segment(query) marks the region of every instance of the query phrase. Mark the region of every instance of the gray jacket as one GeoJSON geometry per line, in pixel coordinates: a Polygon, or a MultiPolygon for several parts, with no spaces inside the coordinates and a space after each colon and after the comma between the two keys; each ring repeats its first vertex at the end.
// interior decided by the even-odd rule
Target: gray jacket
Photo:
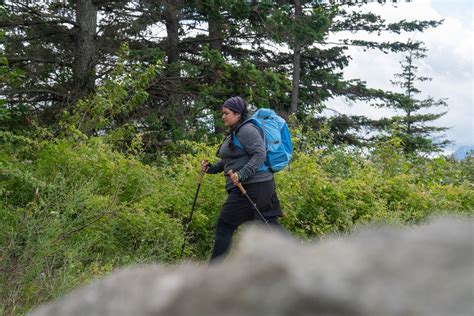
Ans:
{"type": "Polygon", "coordinates": [[[257,172],[264,162],[266,157],[264,141],[260,131],[256,126],[251,123],[247,123],[238,128],[237,136],[243,150],[234,145],[232,149],[229,146],[231,136],[227,137],[219,149],[217,154],[220,160],[214,164],[209,165],[208,173],[215,174],[223,171],[226,178],[226,189],[229,190],[235,187],[226,173],[230,170],[239,173],[241,184],[269,181],[273,179],[273,174],[270,172],[257,172]]]}

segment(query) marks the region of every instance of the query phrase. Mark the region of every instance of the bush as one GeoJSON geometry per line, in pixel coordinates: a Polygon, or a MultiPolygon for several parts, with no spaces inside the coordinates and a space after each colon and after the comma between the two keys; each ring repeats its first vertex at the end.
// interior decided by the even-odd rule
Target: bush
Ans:
{"type": "Polygon", "coordinates": [[[0,230],[1,254],[1,296],[6,305],[5,310],[25,312],[29,307],[83,283],[95,276],[121,266],[141,262],[175,262],[178,258],[183,236],[180,213],[175,214],[163,207],[147,205],[146,201],[160,190],[157,180],[160,176],[160,170],[142,164],[133,157],[128,157],[113,151],[98,138],[85,143],[75,143],[67,140],[51,142],[43,145],[32,161],[19,159],[11,147],[3,146],[0,175],[2,179],[0,190],[2,196],[0,214],[2,225],[0,230]]]}
{"type": "MultiPolygon", "coordinates": [[[[172,158],[162,154],[157,166],[145,165],[136,157],[118,152],[100,138],[93,138],[79,142],[70,140],[39,141],[3,133],[0,155],[0,221],[0,298],[5,313],[22,313],[41,302],[59,295],[94,278],[126,265],[147,262],[173,263],[179,261],[186,223],[197,187],[200,161],[205,158],[214,159],[216,148],[198,143],[184,142],[179,145],[189,153],[172,158]]],[[[367,223],[417,224],[436,214],[447,213],[472,214],[474,209],[473,171],[474,161],[457,162],[441,157],[430,159],[403,156],[391,143],[380,146],[369,155],[346,148],[329,148],[296,152],[290,167],[276,175],[277,189],[285,215],[281,222],[292,234],[305,238],[348,232],[367,223]]],[[[219,210],[226,197],[223,175],[205,175],[192,221],[187,232],[185,258],[207,260],[213,243],[214,229],[219,210]]]]}

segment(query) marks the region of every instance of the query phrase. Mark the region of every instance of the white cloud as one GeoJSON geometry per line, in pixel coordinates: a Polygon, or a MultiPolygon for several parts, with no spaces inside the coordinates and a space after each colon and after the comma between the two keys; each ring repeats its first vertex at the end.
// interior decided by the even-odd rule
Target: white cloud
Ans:
{"type": "MultiPolygon", "coordinates": [[[[427,58],[419,61],[419,75],[434,78],[431,82],[421,83],[417,85],[422,91],[420,98],[431,96],[436,99],[447,98],[448,106],[448,113],[433,124],[453,128],[447,132],[447,137],[456,143],[447,150],[452,151],[458,146],[474,144],[474,132],[473,93],[474,89],[473,68],[473,41],[474,35],[472,17],[473,4],[469,1],[446,1],[414,0],[410,3],[399,3],[396,7],[390,4],[380,5],[376,3],[369,4],[363,7],[364,11],[371,11],[380,15],[389,22],[394,22],[401,19],[412,20],[439,20],[444,19],[444,23],[439,27],[422,33],[394,35],[394,34],[378,36],[363,34],[362,39],[374,39],[380,41],[395,40],[404,41],[410,38],[416,40],[423,41],[428,49],[427,58]]],[[[373,50],[365,52],[359,48],[350,48],[349,53],[353,58],[345,73],[346,78],[359,78],[367,82],[370,87],[396,90],[390,83],[394,74],[400,72],[399,61],[403,56],[392,54],[385,54],[373,50]]],[[[365,104],[357,104],[350,108],[339,100],[330,102],[329,106],[343,113],[365,115],[374,118],[393,114],[393,111],[375,109],[365,104]]],[[[434,111],[441,111],[444,109],[434,109],[434,111]]]]}

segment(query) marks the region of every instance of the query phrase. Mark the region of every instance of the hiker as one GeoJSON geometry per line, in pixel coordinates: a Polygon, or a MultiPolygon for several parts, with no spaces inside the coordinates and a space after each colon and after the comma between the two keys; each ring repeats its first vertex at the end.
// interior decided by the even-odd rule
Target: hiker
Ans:
{"type": "Polygon", "coordinates": [[[232,237],[238,226],[253,219],[262,221],[249,201],[236,186],[240,182],[246,190],[248,195],[266,219],[269,224],[283,230],[278,220],[282,213],[280,205],[275,189],[274,177],[272,172],[257,172],[264,162],[266,157],[264,139],[258,127],[251,123],[242,124],[248,116],[247,104],[242,97],[236,96],[228,99],[224,102],[222,110],[222,119],[229,132],[216,153],[220,160],[213,164],[204,159],[201,163],[201,171],[213,174],[224,172],[226,179],[225,187],[228,193],[228,197],[221,210],[217,223],[214,247],[211,257],[211,261],[227,253],[232,243],[232,237]],[[235,130],[239,141],[244,149],[237,148],[234,143],[234,134],[235,130]]]}

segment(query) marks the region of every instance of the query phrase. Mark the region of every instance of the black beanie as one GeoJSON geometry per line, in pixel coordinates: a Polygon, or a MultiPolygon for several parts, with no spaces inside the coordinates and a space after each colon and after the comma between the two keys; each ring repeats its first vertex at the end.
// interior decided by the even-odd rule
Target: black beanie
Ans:
{"type": "Polygon", "coordinates": [[[244,100],[242,97],[236,96],[237,97],[232,97],[228,99],[224,102],[223,106],[230,109],[235,112],[240,114],[246,109],[246,105],[244,100]]]}

